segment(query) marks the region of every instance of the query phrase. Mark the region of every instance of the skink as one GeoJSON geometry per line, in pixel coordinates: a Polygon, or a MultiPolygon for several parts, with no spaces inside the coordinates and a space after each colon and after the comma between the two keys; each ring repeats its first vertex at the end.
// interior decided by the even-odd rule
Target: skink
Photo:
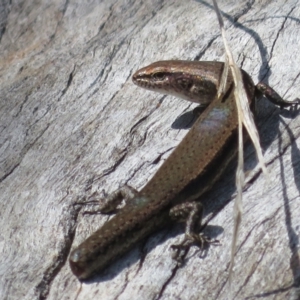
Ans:
{"type": "MultiPolygon", "coordinates": [[[[71,270],[81,280],[86,279],[103,270],[138,242],[145,238],[155,231],[168,225],[175,218],[183,218],[187,221],[184,244],[189,245],[192,241],[201,244],[203,238],[196,232],[202,213],[202,207],[200,202],[193,202],[209,190],[222,174],[228,164],[235,155],[237,148],[237,111],[233,91],[234,87],[231,74],[228,78],[224,96],[218,100],[216,96],[224,64],[220,62],[174,61],[159,61],[139,70],[132,77],[134,83],[141,87],[161,93],[174,95],[187,100],[199,103],[202,107],[206,108],[180,143],[148,183],[138,192],[129,187],[114,192],[109,198],[113,201],[127,198],[126,204],[117,214],[71,252],[69,259],[71,270]]],[[[256,87],[266,95],[268,99],[282,106],[288,106],[296,104],[296,102],[286,102],[268,86],[261,84],[256,87]]],[[[254,103],[256,88],[251,78],[246,72],[242,71],[243,79],[249,102],[252,108],[254,103]]]]}

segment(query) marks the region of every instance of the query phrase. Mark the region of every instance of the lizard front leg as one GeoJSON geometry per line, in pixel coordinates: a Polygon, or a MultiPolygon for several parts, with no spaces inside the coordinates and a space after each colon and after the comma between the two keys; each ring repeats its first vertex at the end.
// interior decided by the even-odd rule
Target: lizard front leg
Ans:
{"type": "Polygon", "coordinates": [[[259,82],[256,86],[256,96],[259,96],[259,94],[263,94],[268,100],[274,104],[279,106],[282,110],[285,107],[290,107],[293,109],[297,108],[297,107],[300,103],[300,99],[298,98],[292,101],[287,101],[282,98],[276,91],[266,84],[262,82],[259,82]]]}

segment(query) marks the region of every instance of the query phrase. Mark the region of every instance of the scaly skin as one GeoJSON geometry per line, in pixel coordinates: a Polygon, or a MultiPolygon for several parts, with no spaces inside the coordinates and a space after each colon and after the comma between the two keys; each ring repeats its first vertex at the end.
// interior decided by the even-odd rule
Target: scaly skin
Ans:
{"type": "MultiPolygon", "coordinates": [[[[207,107],[199,117],[185,137],[143,189],[139,192],[110,220],[75,249],[71,252],[69,260],[72,271],[80,279],[85,279],[103,270],[138,242],[157,230],[169,224],[171,220],[169,213],[174,206],[196,199],[209,189],[221,175],[236,152],[237,134],[238,121],[235,101],[233,93],[233,84],[231,75],[227,81],[226,91],[221,99],[217,99],[216,95],[224,64],[217,62],[171,61],[160,61],[139,70],[133,76],[133,82],[141,87],[166,94],[176,95],[181,98],[198,103],[203,107],[207,107]]],[[[243,78],[250,105],[254,103],[255,93],[255,87],[249,75],[243,71],[243,78]]]]}

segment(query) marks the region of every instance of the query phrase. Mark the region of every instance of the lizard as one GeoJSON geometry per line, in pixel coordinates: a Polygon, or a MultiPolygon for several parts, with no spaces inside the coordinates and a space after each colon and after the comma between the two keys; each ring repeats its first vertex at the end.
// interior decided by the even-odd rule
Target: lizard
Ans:
{"type": "MultiPolygon", "coordinates": [[[[187,100],[198,103],[203,110],[192,127],[180,143],[170,155],[151,179],[139,192],[129,186],[125,186],[108,196],[108,206],[103,208],[102,212],[109,212],[125,198],[126,204],[118,213],[72,251],[69,257],[69,263],[72,271],[80,280],[84,280],[102,271],[141,240],[147,237],[152,233],[170,224],[173,219],[186,221],[185,236],[181,244],[171,246],[176,251],[174,257],[179,263],[182,258],[181,251],[186,253],[191,245],[195,244],[202,248],[209,239],[199,232],[203,209],[200,201],[195,201],[209,190],[220,177],[237,151],[237,134],[238,118],[234,95],[234,86],[231,72],[228,76],[225,92],[222,97],[218,98],[217,93],[218,88],[224,66],[223,62],[179,61],[173,60],[156,62],[135,72],[132,79],[135,84],[146,89],[166,94],[174,95],[187,100]]],[[[250,76],[245,71],[241,70],[244,84],[250,106],[254,111],[255,97],[262,92],[268,100],[281,107],[292,107],[300,103],[299,99],[292,101],[283,100],[275,91],[264,83],[260,83],[255,86],[250,76]]]]}

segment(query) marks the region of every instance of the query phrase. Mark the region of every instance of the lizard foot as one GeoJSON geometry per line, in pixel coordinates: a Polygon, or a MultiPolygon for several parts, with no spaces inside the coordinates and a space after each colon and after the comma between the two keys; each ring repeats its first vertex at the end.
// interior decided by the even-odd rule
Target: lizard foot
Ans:
{"type": "Polygon", "coordinates": [[[191,246],[196,245],[200,250],[201,255],[199,256],[204,257],[206,252],[210,245],[218,245],[220,244],[219,240],[213,240],[204,235],[203,233],[197,234],[191,233],[193,234],[186,234],[183,241],[181,243],[172,245],[171,248],[174,252],[172,256],[172,257],[178,264],[180,266],[182,265],[187,254],[191,246]]]}

